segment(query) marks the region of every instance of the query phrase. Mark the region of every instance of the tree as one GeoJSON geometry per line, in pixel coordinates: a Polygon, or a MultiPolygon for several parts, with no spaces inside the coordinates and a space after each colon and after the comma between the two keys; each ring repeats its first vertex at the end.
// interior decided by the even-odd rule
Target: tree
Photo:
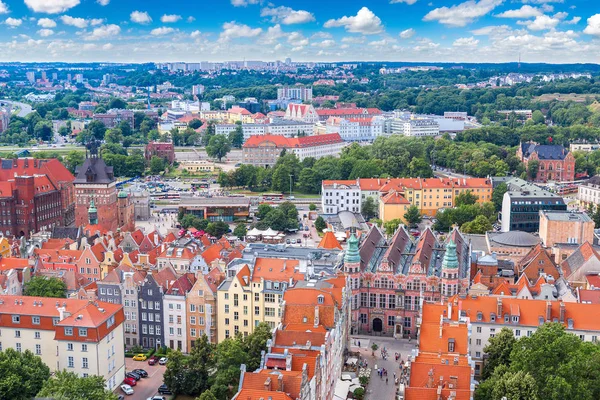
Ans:
{"type": "Polygon", "coordinates": [[[165,161],[163,158],[156,156],[152,156],[150,162],[150,171],[152,175],[157,175],[165,170],[165,161]]]}
{"type": "Polygon", "coordinates": [[[0,352],[0,398],[4,399],[19,400],[29,400],[36,396],[44,384],[50,377],[50,370],[42,361],[40,357],[36,356],[28,350],[24,352],[18,352],[10,347],[5,350],[0,352]]]}
{"type": "Polygon", "coordinates": [[[244,138],[242,124],[238,121],[234,130],[229,133],[229,140],[233,148],[241,148],[244,142],[244,138]]]}
{"type": "Polygon", "coordinates": [[[65,166],[74,174],[77,166],[82,165],[85,160],[85,156],[83,152],[74,150],[72,150],[64,157],[65,166]]]}
{"type": "Polygon", "coordinates": [[[196,118],[194,118],[188,123],[188,127],[195,130],[201,127],[202,125],[202,121],[196,118]]]}
{"type": "Polygon", "coordinates": [[[502,209],[503,196],[508,190],[508,186],[504,183],[500,183],[494,190],[493,188],[492,197],[492,202],[497,213],[498,212],[502,209]]]}
{"type": "Polygon", "coordinates": [[[247,233],[246,224],[242,223],[239,223],[235,228],[233,232],[234,236],[238,237],[241,240],[243,240],[247,233]]]}
{"type": "Polygon", "coordinates": [[[124,137],[120,128],[115,128],[106,131],[104,139],[106,143],[122,144],[124,137]]]}
{"type": "Polygon", "coordinates": [[[383,226],[387,235],[393,235],[398,227],[402,224],[402,220],[400,219],[392,219],[392,220],[385,222],[384,222],[383,226]]]}
{"type": "Polygon", "coordinates": [[[532,121],[536,124],[544,124],[545,122],[545,118],[543,114],[540,110],[535,110],[532,114],[532,121]]]}
{"type": "Polygon", "coordinates": [[[210,387],[210,368],[214,360],[213,354],[214,352],[214,346],[209,342],[208,338],[205,334],[201,334],[199,339],[195,341],[190,353],[187,365],[187,371],[188,378],[186,379],[189,385],[186,389],[186,394],[195,395],[203,392],[207,392],[210,387]]]}
{"type": "Polygon", "coordinates": [[[530,160],[527,165],[527,174],[529,179],[534,181],[537,177],[538,172],[539,168],[539,161],[537,160],[530,160]]]}
{"type": "Polygon", "coordinates": [[[67,287],[64,281],[59,278],[52,277],[48,278],[44,276],[34,276],[29,281],[24,284],[24,295],[31,296],[61,298],[67,298],[66,293],[67,287]]]}
{"type": "Polygon", "coordinates": [[[123,100],[118,98],[113,98],[109,101],[108,105],[108,109],[114,109],[112,108],[120,109],[124,109],[127,107],[127,103],[123,100]]]}
{"type": "Polygon", "coordinates": [[[409,226],[415,226],[418,224],[422,221],[422,217],[420,211],[418,207],[414,205],[413,205],[409,207],[404,215],[404,219],[409,226]]]}
{"type": "Polygon", "coordinates": [[[179,350],[170,352],[163,378],[164,382],[174,394],[186,393],[187,385],[189,374],[187,374],[184,357],[179,350]]]}
{"type": "Polygon", "coordinates": [[[217,158],[220,162],[222,158],[226,156],[230,152],[231,148],[229,141],[227,137],[223,135],[214,135],[210,140],[206,147],[206,151],[209,156],[213,158],[217,158]]]}
{"type": "Polygon", "coordinates": [[[240,372],[240,365],[248,363],[248,354],[245,352],[244,347],[239,338],[228,338],[218,344],[215,353],[215,361],[213,364],[216,371],[213,384],[211,390],[216,397],[220,399],[229,398],[237,388],[239,384],[240,372]]]}
{"type": "Polygon", "coordinates": [[[472,234],[484,234],[489,231],[493,230],[493,227],[489,219],[482,215],[478,215],[474,220],[466,222],[462,225],[460,229],[463,233],[472,234]]]}
{"type": "Polygon", "coordinates": [[[52,125],[50,121],[41,120],[35,124],[34,131],[34,136],[39,139],[45,141],[49,141],[53,138],[53,134],[52,125]]]}
{"type": "Polygon", "coordinates": [[[377,216],[378,209],[377,211],[377,205],[373,199],[373,198],[369,196],[363,201],[362,205],[361,210],[362,215],[367,219],[370,219],[376,216],[377,216]]]}
{"type": "Polygon", "coordinates": [[[489,339],[488,343],[484,348],[484,352],[487,356],[482,373],[482,379],[488,379],[497,367],[501,365],[509,366],[510,362],[510,355],[517,341],[514,336],[513,331],[507,328],[502,328],[495,336],[489,339]]]}
{"type": "Polygon", "coordinates": [[[262,322],[254,329],[253,333],[245,338],[243,342],[245,351],[248,356],[247,367],[247,371],[254,371],[260,367],[261,357],[261,352],[266,351],[267,347],[266,345],[268,340],[272,338],[272,334],[271,329],[267,323],[262,322]]]}
{"type": "Polygon", "coordinates": [[[106,126],[100,121],[93,121],[88,124],[87,128],[91,133],[94,138],[98,140],[103,140],[106,132],[106,126]]]}
{"type": "Polygon", "coordinates": [[[202,145],[206,147],[209,143],[213,136],[214,137],[216,133],[216,129],[214,124],[212,121],[208,123],[206,130],[203,137],[202,138],[202,145]]]}
{"type": "Polygon", "coordinates": [[[314,203],[310,203],[309,206],[309,211],[314,211],[318,208],[317,207],[314,203]]]}
{"type": "Polygon", "coordinates": [[[322,232],[323,230],[327,228],[327,225],[323,218],[320,215],[315,221],[314,225],[318,232],[322,232]]]}
{"type": "Polygon", "coordinates": [[[267,216],[273,209],[269,204],[260,204],[257,211],[256,216],[259,220],[264,220],[267,216]]]}
{"type": "Polygon", "coordinates": [[[117,400],[117,395],[113,393],[105,388],[105,381],[103,377],[95,375],[84,377],[80,377],[76,374],[72,372],[62,371],[57,371],[54,377],[45,381],[43,387],[36,397],[44,397],[53,398],[61,400],[77,400],[81,399],[98,400],[117,400]]]}
{"type": "Polygon", "coordinates": [[[230,228],[229,228],[228,224],[222,221],[217,221],[208,223],[206,228],[206,232],[215,237],[218,238],[229,232],[230,228]]]}
{"type": "Polygon", "coordinates": [[[215,396],[211,391],[207,390],[198,397],[197,398],[196,400],[217,400],[217,398],[215,396]]]}
{"type": "Polygon", "coordinates": [[[479,197],[475,195],[470,191],[464,191],[457,196],[455,202],[455,207],[458,207],[462,205],[471,205],[476,204],[479,197]]]}

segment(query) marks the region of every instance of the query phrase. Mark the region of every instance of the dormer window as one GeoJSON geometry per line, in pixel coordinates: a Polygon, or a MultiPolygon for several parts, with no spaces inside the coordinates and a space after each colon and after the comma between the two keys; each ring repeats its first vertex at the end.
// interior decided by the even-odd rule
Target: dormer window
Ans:
{"type": "Polygon", "coordinates": [[[544,323],[544,318],[543,316],[539,316],[538,319],[538,323],[539,325],[543,325],[544,323]]]}
{"type": "Polygon", "coordinates": [[[490,322],[496,322],[496,315],[495,313],[491,313],[490,316],[490,322]]]}
{"type": "Polygon", "coordinates": [[[318,304],[323,304],[324,302],[324,297],[323,295],[319,295],[317,298],[318,302],[318,304]]]}
{"type": "Polygon", "coordinates": [[[481,321],[483,317],[483,316],[482,312],[478,312],[477,315],[477,321],[481,321]]]}
{"type": "Polygon", "coordinates": [[[506,315],[505,313],[504,320],[505,323],[509,323],[510,317],[507,313],[506,315]]]}
{"type": "Polygon", "coordinates": [[[448,341],[448,351],[449,353],[453,353],[455,349],[455,340],[452,338],[451,337],[448,341]]]}
{"type": "Polygon", "coordinates": [[[569,329],[573,329],[573,319],[569,319],[567,320],[568,328],[569,329]]]}
{"type": "Polygon", "coordinates": [[[512,316],[512,322],[515,323],[519,323],[519,316],[512,316]]]}

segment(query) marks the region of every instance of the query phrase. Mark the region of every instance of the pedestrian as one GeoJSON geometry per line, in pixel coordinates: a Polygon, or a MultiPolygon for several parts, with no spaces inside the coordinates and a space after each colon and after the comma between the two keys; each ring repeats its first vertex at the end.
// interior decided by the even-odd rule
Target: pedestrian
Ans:
{"type": "Polygon", "coordinates": [[[386,386],[388,383],[388,378],[386,376],[386,386]]]}
{"type": "Polygon", "coordinates": [[[396,379],[396,372],[393,373],[394,379],[396,379]]]}
{"type": "Polygon", "coordinates": [[[358,347],[361,347],[361,343],[359,339],[358,343],[358,347]]]}

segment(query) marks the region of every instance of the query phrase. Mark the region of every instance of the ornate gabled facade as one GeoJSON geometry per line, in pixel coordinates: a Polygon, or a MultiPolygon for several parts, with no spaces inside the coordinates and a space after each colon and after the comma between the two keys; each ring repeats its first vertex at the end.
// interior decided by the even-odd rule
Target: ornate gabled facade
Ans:
{"type": "Polygon", "coordinates": [[[417,337],[417,321],[422,301],[439,301],[457,294],[465,294],[469,286],[470,254],[470,246],[458,230],[454,230],[445,243],[438,241],[432,231],[427,228],[418,239],[414,239],[401,225],[391,239],[386,239],[383,234],[377,227],[373,227],[360,241],[353,235],[349,239],[344,261],[344,270],[349,276],[349,281],[352,292],[351,307],[351,330],[353,334],[374,333],[399,337],[417,337]]]}

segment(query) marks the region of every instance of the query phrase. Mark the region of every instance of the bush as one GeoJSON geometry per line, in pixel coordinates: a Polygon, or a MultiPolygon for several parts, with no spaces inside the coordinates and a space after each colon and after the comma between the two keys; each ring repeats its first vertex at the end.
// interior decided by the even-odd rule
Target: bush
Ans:
{"type": "Polygon", "coordinates": [[[354,398],[358,400],[362,400],[364,397],[365,393],[365,389],[363,388],[358,388],[354,390],[353,395],[354,393],[354,398]]]}
{"type": "Polygon", "coordinates": [[[360,379],[359,380],[361,385],[364,386],[368,385],[369,381],[369,377],[367,376],[362,376],[358,378],[360,379]]]}

